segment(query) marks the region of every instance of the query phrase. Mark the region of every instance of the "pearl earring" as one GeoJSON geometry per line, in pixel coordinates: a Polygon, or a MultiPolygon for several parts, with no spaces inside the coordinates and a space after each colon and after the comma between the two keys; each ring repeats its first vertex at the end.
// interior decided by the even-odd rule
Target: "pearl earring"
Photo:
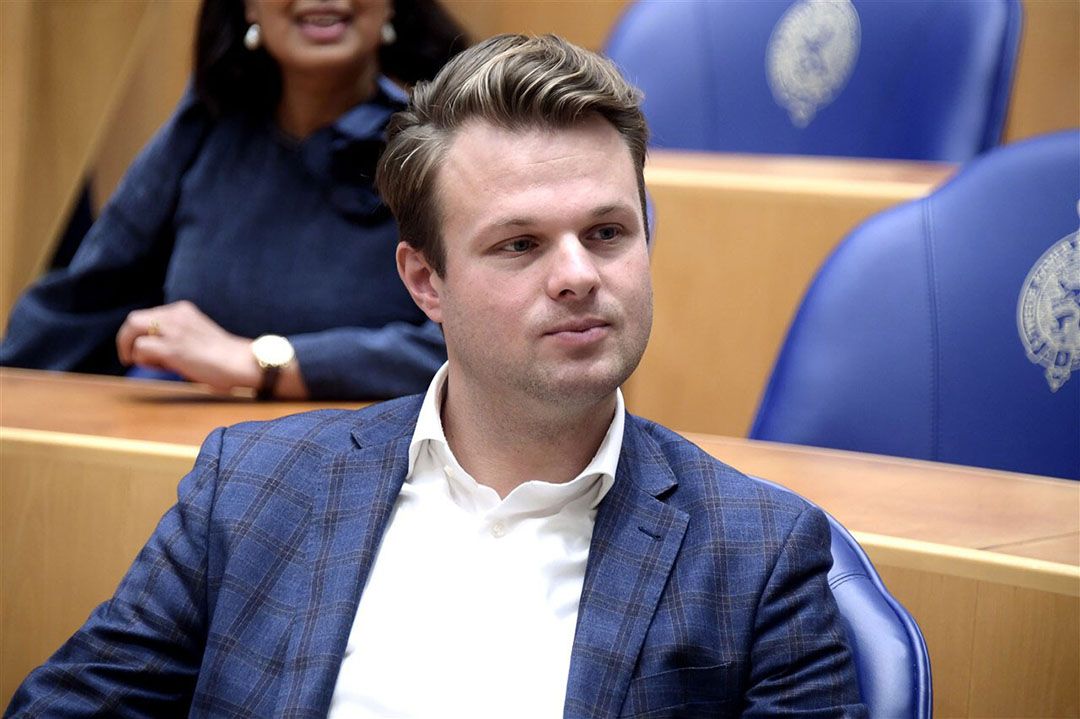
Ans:
{"type": "Polygon", "coordinates": [[[397,39],[397,34],[395,29],[391,22],[387,21],[381,28],[381,40],[384,45],[391,45],[395,43],[397,39]]]}
{"type": "Polygon", "coordinates": [[[245,47],[250,51],[253,51],[259,48],[261,44],[261,26],[257,23],[252,23],[247,30],[244,36],[243,42],[245,47]]]}

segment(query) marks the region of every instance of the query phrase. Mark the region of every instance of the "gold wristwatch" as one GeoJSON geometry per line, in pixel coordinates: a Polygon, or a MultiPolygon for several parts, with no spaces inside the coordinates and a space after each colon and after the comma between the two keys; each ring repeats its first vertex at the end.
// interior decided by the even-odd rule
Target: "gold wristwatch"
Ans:
{"type": "Polygon", "coordinates": [[[295,358],[294,348],[286,338],[278,335],[267,334],[256,338],[252,343],[251,348],[253,355],[263,374],[260,384],[256,391],[256,399],[265,400],[273,398],[281,369],[289,365],[295,358]]]}

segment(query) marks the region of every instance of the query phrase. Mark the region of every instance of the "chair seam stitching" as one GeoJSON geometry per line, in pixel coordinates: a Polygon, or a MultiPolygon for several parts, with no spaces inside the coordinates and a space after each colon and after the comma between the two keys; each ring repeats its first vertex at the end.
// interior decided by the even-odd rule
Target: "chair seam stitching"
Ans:
{"type": "Polygon", "coordinates": [[[935,245],[932,203],[932,197],[927,197],[923,203],[923,215],[930,328],[930,442],[931,460],[940,461],[940,341],[938,305],[938,291],[935,261],[935,245]]]}

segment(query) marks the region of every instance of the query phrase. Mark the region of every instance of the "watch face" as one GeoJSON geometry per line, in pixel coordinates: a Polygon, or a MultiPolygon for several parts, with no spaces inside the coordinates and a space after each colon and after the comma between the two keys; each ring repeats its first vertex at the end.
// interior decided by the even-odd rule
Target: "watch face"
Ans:
{"type": "Polygon", "coordinates": [[[264,367],[282,367],[292,361],[295,355],[292,345],[283,337],[275,335],[265,335],[256,339],[252,345],[252,351],[260,365],[264,367]]]}

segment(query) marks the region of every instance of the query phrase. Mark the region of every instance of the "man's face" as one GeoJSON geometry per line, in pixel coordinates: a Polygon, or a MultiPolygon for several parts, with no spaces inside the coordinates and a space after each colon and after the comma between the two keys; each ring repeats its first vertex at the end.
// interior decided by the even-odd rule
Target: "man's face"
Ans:
{"type": "Polygon", "coordinates": [[[494,401],[536,400],[561,405],[585,406],[609,396],[632,372],[644,352],[651,326],[652,302],[649,262],[634,166],[626,143],[608,122],[597,116],[571,129],[504,129],[479,121],[466,125],[455,135],[437,180],[446,260],[445,276],[430,275],[433,299],[425,307],[430,317],[443,325],[451,367],[451,393],[463,389],[494,401]]]}

